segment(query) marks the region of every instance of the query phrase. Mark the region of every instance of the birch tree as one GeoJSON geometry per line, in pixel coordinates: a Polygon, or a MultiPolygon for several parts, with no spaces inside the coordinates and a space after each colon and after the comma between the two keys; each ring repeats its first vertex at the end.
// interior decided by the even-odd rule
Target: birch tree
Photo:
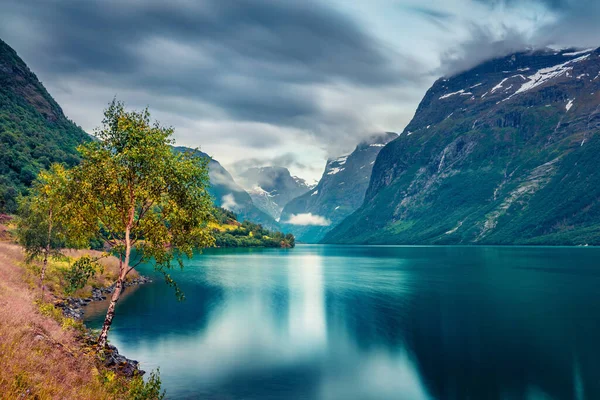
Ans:
{"type": "Polygon", "coordinates": [[[68,185],[68,173],[62,165],[54,163],[48,171],[41,171],[32,186],[29,196],[21,198],[19,202],[17,225],[17,240],[23,247],[26,253],[28,262],[34,259],[41,259],[42,263],[39,281],[42,300],[44,300],[44,282],[49,258],[62,256],[60,251],[65,243],[67,234],[63,212],[65,207],[63,195],[68,185]]]}
{"type": "Polygon", "coordinates": [[[212,246],[214,241],[206,224],[211,217],[212,201],[207,191],[209,180],[206,160],[195,157],[190,153],[174,153],[172,149],[173,128],[161,126],[158,122],[151,122],[149,110],[127,111],[122,103],[114,100],[105,111],[101,127],[95,132],[98,140],[79,146],[82,162],[73,169],[66,201],[71,207],[68,212],[72,234],[80,238],[101,240],[119,260],[119,273],[98,341],[101,350],[107,345],[107,338],[115,313],[115,307],[120,298],[127,275],[141,263],[152,262],[156,270],[162,272],[168,284],[175,286],[177,295],[181,295],[169,273],[170,269],[177,266],[183,267],[184,257],[191,257],[195,249],[212,246]]]}

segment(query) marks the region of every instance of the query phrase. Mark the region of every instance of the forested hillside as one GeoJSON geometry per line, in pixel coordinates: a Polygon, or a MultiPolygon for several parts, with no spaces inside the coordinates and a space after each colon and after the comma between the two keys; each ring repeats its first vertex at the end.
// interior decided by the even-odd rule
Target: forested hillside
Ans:
{"type": "Polygon", "coordinates": [[[0,212],[15,212],[17,195],[24,193],[41,168],[46,168],[52,163],[57,162],[73,165],[78,162],[77,145],[88,140],[89,136],[85,132],[66,117],[61,109],[34,74],[12,48],[0,39],[0,212]]]}

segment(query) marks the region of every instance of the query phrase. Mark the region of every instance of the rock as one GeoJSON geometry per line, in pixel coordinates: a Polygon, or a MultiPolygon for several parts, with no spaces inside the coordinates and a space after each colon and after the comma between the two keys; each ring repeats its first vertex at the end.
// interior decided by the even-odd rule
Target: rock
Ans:
{"type": "Polygon", "coordinates": [[[112,345],[108,345],[103,355],[104,359],[103,363],[105,367],[110,368],[114,370],[122,375],[126,377],[141,376],[145,375],[145,371],[139,369],[139,362],[135,360],[131,360],[119,354],[118,349],[112,345]]]}
{"type": "MultiPolygon", "coordinates": [[[[104,288],[92,288],[92,292],[90,297],[83,299],[69,297],[59,300],[54,303],[56,307],[61,308],[64,316],[70,318],[81,321],[84,315],[84,307],[93,301],[99,301],[108,299],[105,295],[114,291],[115,285],[104,288]]],[[[142,376],[146,373],[139,368],[139,362],[135,360],[131,360],[119,354],[117,348],[112,345],[108,345],[106,350],[103,353],[102,361],[105,366],[126,377],[142,376]]],[[[127,283],[124,285],[127,287],[152,282],[149,278],[141,276],[127,283]]],[[[88,330],[83,336],[82,340],[89,345],[93,345],[97,343],[97,338],[88,330]]],[[[33,340],[35,341],[44,340],[43,335],[36,335],[33,340]]]]}

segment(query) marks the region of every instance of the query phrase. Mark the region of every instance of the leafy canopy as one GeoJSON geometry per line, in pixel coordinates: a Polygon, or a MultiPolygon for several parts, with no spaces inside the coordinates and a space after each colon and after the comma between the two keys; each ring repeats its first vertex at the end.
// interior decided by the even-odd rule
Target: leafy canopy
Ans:
{"type": "Polygon", "coordinates": [[[18,228],[16,232],[18,242],[24,247],[28,260],[45,256],[60,257],[60,249],[64,247],[67,240],[68,227],[64,218],[65,205],[63,201],[63,195],[68,186],[68,172],[61,164],[53,164],[50,169],[41,171],[31,187],[30,196],[19,198],[19,210],[17,222],[18,228]]]}
{"type": "Polygon", "coordinates": [[[212,202],[207,190],[209,184],[207,161],[187,153],[174,153],[171,148],[173,128],[161,126],[158,122],[151,123],[149,111],[126,111],[123,104],[114,100],[105,111],[102,126],[96,133],[98,140],[79,146],[82,162],[73,168],[66,203],[70,204],[69,217],[72,233],[80,239],[92,240],[99,239],[118,257],[125,260],[126,273],[142,262],[154,261],[156,269],[163,273],[168,283],[175,285],[167,272],[175,261],[182,267],[182,256],[191,256],[194,249],[212,246],[215,242],[205,224],[211,217],[212,202]]]}

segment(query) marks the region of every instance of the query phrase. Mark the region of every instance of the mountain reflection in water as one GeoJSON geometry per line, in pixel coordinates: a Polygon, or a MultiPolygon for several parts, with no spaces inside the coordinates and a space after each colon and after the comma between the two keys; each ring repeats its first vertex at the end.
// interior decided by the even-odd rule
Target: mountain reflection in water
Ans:
{"type": "MultiPolygon", "coordinates": [[[[140,360],[147,371],[160,366],[161,376],[169,398],[248,399],[546,399],[600,399],[599,367],[600,299],[599,249],[553,248],[371,247],[300,246],[291,250],[243,249],[234,250],[214,249],[189,261],[183,271],[172,274],[186,294],[186,301],[178,303],[173,292],[156,275],[154,283],[137,288],[119,304],[111,339],[125,355],[140,360]]],[[[103,314],[86,312],[89,326],[99,327],[103,314]]]]}

